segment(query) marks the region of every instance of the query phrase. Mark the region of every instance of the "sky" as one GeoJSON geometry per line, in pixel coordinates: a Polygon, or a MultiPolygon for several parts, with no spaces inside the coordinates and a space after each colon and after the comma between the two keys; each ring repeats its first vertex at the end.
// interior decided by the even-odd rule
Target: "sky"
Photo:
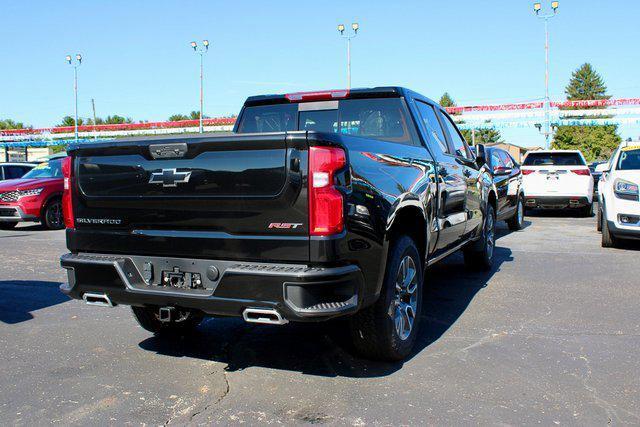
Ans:
{"type": "MultiPolygon", "coordinates": [[[[362,1],[358,0],[288,1],[38,1],[2,0],[0,27],[0,118],[9,118],[38,127],[54,126],[66,115],[73,115],[73,69],[63,60],[66,54],[82,53],[84,59],[79,71],[79,116],[91,117],[91,99],[95,99],[97,116],[120,114],[136,120],[164,121],[172,114],[199,109],[199,61],[188,42],[209,39],[212,45],[205,57],[205,114],[213,117],[237,113],[246,97],[251,95],[346,87],[346,43],[338,34],[336,24],[358,22],[361,30],[352,45],[352,87],[403,85],[436,100],[447,90],[459,105],[538,100],[544,98],[544,25],[533,13],[533,0],[494,1],[362,1]]],[[[589,61],[604,78],[612,97],[640,97],[640,58],[638,54],[640,1],[561,0],[557,16],[550,21],[550,99],[565,99],[564,90],[573,69],[589,61]]],[[[502,133],[506,141],[526,146],[541,145],[544,138],[534,129],[505,129],[502,133]]],[[[623,137],[640,137],[637,125],[620,128],[623,137]]]]}

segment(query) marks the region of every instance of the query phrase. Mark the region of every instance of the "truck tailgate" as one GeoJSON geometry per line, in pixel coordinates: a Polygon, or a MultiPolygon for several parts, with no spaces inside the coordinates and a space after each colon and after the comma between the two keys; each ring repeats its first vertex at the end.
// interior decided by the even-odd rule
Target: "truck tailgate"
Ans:
{"type": "Polygon", "coordinates": [[[304,186],[307,163],[306,132],[285,133],[134,140],[120,142],[82,145],[70,150],[74,159],[75,183],[74,206],[76,229],[69,232],[71,249],[78,252],[101,252],[160,255],[243,260],[305,261],[309,259],[307,192],[304,186]]]}

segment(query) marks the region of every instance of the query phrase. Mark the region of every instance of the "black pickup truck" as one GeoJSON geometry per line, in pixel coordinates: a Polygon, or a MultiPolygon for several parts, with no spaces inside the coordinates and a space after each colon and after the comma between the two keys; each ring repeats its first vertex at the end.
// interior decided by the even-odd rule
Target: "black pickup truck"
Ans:
{"type": "Polygon", "coordinates": [[[64,164],[65,186],[63,204],[69,253],[61,257],[61,265],[68,271],[68,283],[60,287],[67,295],[97,306],[131,305],[140,326],[155,333],[183,332],[198,325],[204,316],[238,316],[249,322],[281,325],[291,321],[321,321],[347,315],[355,348],[366,357],[396,361],[410,354],[420,319],[425,268],[461,248],[468,264],[489,269],[493,255],[496,194],[481,145],[471,150],[447,113],[430,99],[400,87],[377,88],[248,97],[230,137],[210,134],[132,139],[73,146],[64,164]]]}

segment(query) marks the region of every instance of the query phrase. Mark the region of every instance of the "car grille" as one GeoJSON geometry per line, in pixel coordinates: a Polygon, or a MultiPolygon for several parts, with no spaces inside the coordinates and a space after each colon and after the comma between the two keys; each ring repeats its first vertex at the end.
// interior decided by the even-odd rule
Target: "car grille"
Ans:
{"type": "Polygon", "coordinates": [[[19,192],[17,191],[10,191],[8,192],[0,193],[0,201],[7,202],[14,202],[18,200],[19,198],[19,192]]]}
{"type": "Polygon", "coordinates": [[[0,217],[19,217],[18,212],[14,209],[4,209],[0,208],[0,217]]]}

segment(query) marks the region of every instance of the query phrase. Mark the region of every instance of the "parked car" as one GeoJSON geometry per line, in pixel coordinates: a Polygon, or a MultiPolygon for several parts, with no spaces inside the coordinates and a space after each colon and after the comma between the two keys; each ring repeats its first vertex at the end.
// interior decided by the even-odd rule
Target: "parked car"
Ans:
{"type": "Polygon", "coordinates": [[[609,162],[598,167],[602,174],[599,184],[599,205],[597,217],[597,229],[602,232],[602,247],[617,247],[621,239],[640,239],[640,195],[639,191],[640,181],[640,145],[634,145],[628,142],[622,142],[609,162]]]}
{"type": "Polygon", "coordinates": [[[593,192],[594,196],[594,200],[598,199],[597,198],[598,190],[598,183],[601,176],[601,172],[597,169],[598,166],[602,164],[607,163],[606,161],[595,161],[597,162],[593,162],[588,166],[592,176],[594,180],[594,190],[593,192]]]}
{"type": "Polygon", "coordinates": [[[129,305],[141,326],[154,333],[181,332],[197,325],[204,316],[238,316],[248,322],[280,325],[292,321],[321,321],[349,315],[350,332],[357,351],[370,358],[397,360],[409,355],[413,346],[422,308],[424,268],[463,248],[468,265],[490,269],[495,245],[496,194],[481,145],[476,157],[445,110],[427,98],[401,87],[378,88],[248,97],[231,136],[203,135],[144,138],[72,146],[63,167],[68,186],[63,197],[69,253],[60,258],[70,280],[60,289],[72,297],[98,306],[129,305]]]}
{"type": "Polygon", "coordinates": [[[508,152],[502,149],[494,147],[486,147],[486,154],[487,163],[493,175],[493,182],[495,186],[497,194],[497,220],[505,220],[510,230],[519,230],[523,228],[524,220],[524,192],[522,188],[522,174],[519,165],[508,152]]]}
{"type": "Polygon", "coordinates": [[[57,159],[37,165],[19,179],[13,179],[0,182],[0,229],[13,229],[20,221],[36,221],[40,222],[49,229],[59,229],[64,228],[61,199],[63,191],[63,178],[61,169],[62,159],[57,159]]]}
{"type": "Polygon", "coordinates": [[[4,163],[0,163],[0,181],[20,178],[32,169],[35,165],[35,164],[23,162],[8,162],[4,163]]]}
{"type": "Polygon", "coordinates": [[[572,209],[579,210],[584,216],[591,216],[593,212],[593,179],[582,153],[576,150],[541,150],[528,152],[525,156],[522,164],[523,184],[525,196],[525,207],[530,208],[555,209],[572,209]]]}

